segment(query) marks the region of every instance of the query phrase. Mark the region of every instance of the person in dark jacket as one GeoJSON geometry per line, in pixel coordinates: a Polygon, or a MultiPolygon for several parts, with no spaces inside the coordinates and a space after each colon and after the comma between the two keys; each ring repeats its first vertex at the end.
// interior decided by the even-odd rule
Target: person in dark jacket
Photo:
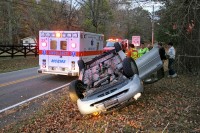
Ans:
{"type": "Polygon", "coordinates": [[[121,43],[122,50],[125,54],[126,53],[127,47],[127,43],[123,41],[121,43]]]}
{"type": "Polygon", "coordinates": [[[147,47],[149,50],[149,51],[154,47],[150,44],[148,44],[147,47]]]}
{"type": "MultiPolygon", "coordinates": [[[[164,47],[163,47],[161,42],[158,43],[160,57],[163,63],[163,65],[164,67],[164,62],[167,58],[166,57],[166,53],[164,47]]],[[[164,68],[163,66],[159,71],[158,69],[157,76],[159,80],[161,78],[164,77],[165,73],[164,75],[164,68]]]]}
{"type": "Polygon", "coordinates": [[[166,53],[164,47],[163,47],[161,42],[158,43],[160,57],[164,64],[164,60],[168,59],[166,57],[166,53]]]}

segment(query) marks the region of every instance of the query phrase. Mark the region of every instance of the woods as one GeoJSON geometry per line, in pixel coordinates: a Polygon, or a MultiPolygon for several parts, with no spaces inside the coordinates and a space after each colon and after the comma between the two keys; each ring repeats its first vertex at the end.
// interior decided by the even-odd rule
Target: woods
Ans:
{"type": "MultiPolygon", "coordinates": [[[[38,36],[39,30],[85,30],[83,31],[102,33],[107,37],[112,36],[119,36],[125,38],[129,37],[131,39],[132,33],[138,34],[141,33],[150,33],[151,27],[148,26],[148,30],[145,31],[141,30],[145,27],[142,23],[140,19],[145,18],[150,23],[150,19],[147,11],[140,8],[133,9],[131,3],[125,1],[121,2],[117,0],[110,1],[106,0],[86,0],[88,1],[80,0],[74,0],[69,2],[63,1],[46,0],[42,0],[38,2],[34,0],[26,0],[22,1],[12,0],[5,0],[0,2],[0,12],[1,16],[0,35],[1,36],[0,43],[14,43],[19,42],[21,38],[29,36],[38,36]]],[[[151,34],[145,36],[146,40],[150,38],[151,34]]]]}
{"type": "Polygon", "coordinates": [[[172,40],[175,44],[177,48],[177,53],[180,67],[179,68],[179,72],[189,72],[194,74],[198,74],[200,69],[200,60],[199,56],[200,48],[200,20],[199,22],[200,14],[199,12],[200,8],[200,2],[197,0],[190,0],[192,1],[187,0],[181,1],[183,0],[176,0],[168,1],[162,0],[163,3],[164,1],[165,6],[158,12],[157,12],[160,16],[160,20],[158,20],[159,25],[157,25],[156,35],[156,39],[159,41],[167,41],[172,40]]]}

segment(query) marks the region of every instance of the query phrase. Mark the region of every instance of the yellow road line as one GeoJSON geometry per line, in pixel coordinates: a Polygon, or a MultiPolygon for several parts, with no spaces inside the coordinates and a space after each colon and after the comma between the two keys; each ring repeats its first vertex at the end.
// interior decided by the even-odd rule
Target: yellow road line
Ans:
{"type": "Polygon", "coordinates": [[[18,83],[29,80],[40,77],[44,76],[46,74],[40,74],[38,75],[29,77],[17,80],[5,83],[1,84],[0,83],[0,87],[4,87],[10,85],[18,83]]]}

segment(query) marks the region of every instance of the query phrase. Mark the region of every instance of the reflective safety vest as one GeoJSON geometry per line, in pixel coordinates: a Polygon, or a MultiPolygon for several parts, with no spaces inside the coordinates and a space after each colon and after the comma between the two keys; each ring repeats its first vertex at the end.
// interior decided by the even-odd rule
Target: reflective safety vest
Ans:
{"type": "Polygon", "coordinates": [[[131,48],[127,54],[128,57],[132,57],[135,61],[138,57],[138,53],[137,49],[133,48],[131,48]]]}
{"type": "Polygon", "coordinates": [[[141,49],[143,48],[139,49],[138,54],[139,52],[139,57],[143,56],[145,53],[149,52],[149,50],[150,49],[146,48],[141,49]]]}

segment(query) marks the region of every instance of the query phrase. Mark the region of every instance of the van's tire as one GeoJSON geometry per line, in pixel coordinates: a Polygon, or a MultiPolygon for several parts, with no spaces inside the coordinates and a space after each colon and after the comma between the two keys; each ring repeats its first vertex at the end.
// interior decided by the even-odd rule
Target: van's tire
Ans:
{"type": "Polygon", "coordinates": [[[83,70],[81,69],[85,68],[85,65],[83,60],[81,59],[82,60],[78,60],[78,61],[79,70],[83,70]]]}
{"type": "Polygon", "coordinates": [[[133,76],[135,74],[139,74],[139,72],[136,64],[134,60],[130,57],[126,57],[123,61],[122,66],[123,64],[123,72],[125,76],[129,78],[133,76]]]}
{"type": "Polygon", "coordinates": [[[115,42],[114,45],[116,52],[118,52],[123,49],[121,47],[119,43],[119,42],[115,42]]]}
{"type": "Polygon", "coordinates": [[[82,81],[80,80],[75,80],[71,82],[69,86],[69,95],[72,101],[73,102],[77,102],[78,99],[83,99],[84,97],[83,93],[86,89],[85,90],[84,85],[82,81]]]}

